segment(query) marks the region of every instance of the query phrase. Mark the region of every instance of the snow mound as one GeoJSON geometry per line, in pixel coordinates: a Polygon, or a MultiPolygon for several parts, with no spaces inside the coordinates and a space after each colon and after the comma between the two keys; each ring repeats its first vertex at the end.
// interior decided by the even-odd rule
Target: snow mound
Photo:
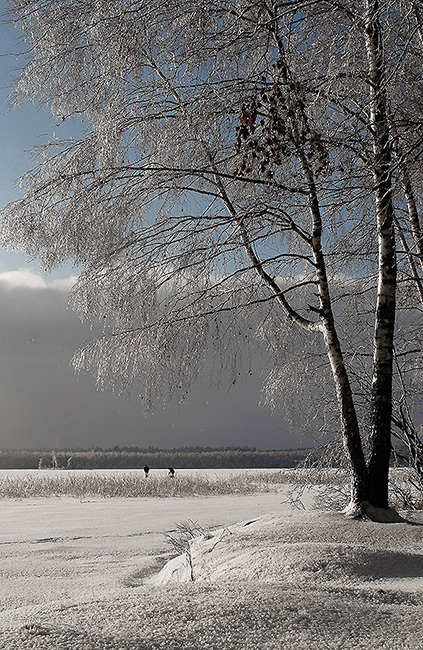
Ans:
{"type": "Polygon", "coordinates": [[[193,540],[185,553],[168,562],[158,574],[149,578],[148,583],[155,585],[179,582],[209,582],[258,581],[266,583],[285,583],[295,584],[313,581],[355,586],[362,584],[388,587],[393,584],[403,590],[423,590],[423,542],[420,525],[414,526],[406,522],[387,524],[349,520],[336,513],[308,512],[303,514],[276,513],[221,529],[193,540]]]}

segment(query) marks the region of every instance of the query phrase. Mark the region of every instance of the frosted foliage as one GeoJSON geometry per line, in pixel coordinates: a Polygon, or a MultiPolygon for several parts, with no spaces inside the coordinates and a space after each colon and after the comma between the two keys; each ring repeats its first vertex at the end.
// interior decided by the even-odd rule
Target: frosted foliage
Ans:
{"type": "MultiPolygon", "coordinates": [[[[312,339],[308,334],[281,317],[278,310],[271,310],[257,331],[258,338],[268,349],[270,362],[263,386],[262,401],[272,409],[283,407],[285,415],[294,430],[308,432],[317,438],[330,439],[339,437],[338,406],[327,357],[321,337],[315,335],[312,339]]],[[[374,303],[375,281],[373,277],[359,279],[339,276],[334,279],[332,296],[334,301],[339,333],[345,352],[345,362],[354,392],[356,410],[360,420],[364,439],[370,431],[371,405],[372,357],[370,353],[373,334],[373,324],[368,316],[374,303]]],[[[408,309],[397,316],[396,364],[394,370],[394,417],[398,417],[404,406],[404,382],[407,390],[407,406],[413,414],[419,413],[421,398],[421,382],[423,363],[420,352],[415,350],[421,341],[421,314],[416,301],[414,288],[410,287],[411,296],[407,300],[408,309]],[[410,303],[416,306],[410,311],[410,303]]],[[[306,303],[310,296],[302,289],[302,302],[306,303]]],[[[286,280],[281,279],[279,283],[283,286],[286,280]]]]}
{"type": "Polygon", "coordinates": [[[244,283],[237,283],[234,278],[228,287],[222,279],[220,287],[214,278],[214,288],[200,276],[176,274],[169,269],[156,273],[139,269],[135,274],[131,264],[97,274],[86,271],[81,274],[71,294],[71,303],[81,315],[104,322],[104,336],[89,344],[74,356],[74,364],[77,371],[87,367],[95,372],[99,388],[113,388],[120,392],[129,391],[134,384],[142,388],[142,399],[148,409],[160,397],[164,402],[177,395],[182,399],[196,379],[205,362],[212,363],[212,371],[218,381],[222,371],[227,371],[231,380],[235,378],[239,362],[248,358],[248,343],[245,339],[245,319],[242,315],[242,304],[248,302],[248,294],[244,283]],[[236,317],[238,305],[241,315],[236,317]]]}
{"type": "Polygon", "coordinates": [[[107,337],[88,345],[76,355],[74,363],[76,368],[85,367],[94,368],[97,374],[98,384],[101,389],[110,387],[123,391],[133,386],[134,383],[140,383],[144,388],[142,396],[148,408],[156,400],[159,394],[165,402],[176,394],[183,394],[183,388],[189,387],[197,376],[199,359],[204,341],[204,331],[188,326],[184,336],[177,327],[173,332],[165,332],[156,336],[134,332],[116,337],[107,337]]]}
{"type": "MultiPolygon", "coordinates": [[[[94,371],[99,387],[138,392],[148,406],[175,396],[181,399],[206,367],[213,383],[225,373],[232,383],[240,372],[250,372],[253,353],[266,347],[270,359],[263,399],[274,408],[282,402],[309,420],[324,401],[323,428],[331,428],[335,390],[328,387],[331,366],[324,356],[348,366],[361,413],[367,408],[365,393],[371,355],[377,263],[374,205],[373,133],[366,123],[369,104],[363,6],[355,2],[304,6],[236,0],[151,0],[143,3],[130,0],[8,0],[25,52],[14,95],[16,104],[29,100],[50,107],[54,134],[35,151],[35,167],[21,179],[22,198],[2,210],[1,241],[10,248],[19,248],[50,270],[70,260],[82,270],[70,302],[83,319],[101,323],[102,334],[75,354],[75,368],[94,371]],[[368,288],[358,288],[347,278],[368,281],[368,288]],[[73,138],[61,135],[69,123],[73,138]],[[336,346],[336,327],[342,344],[336,346]]],[[[390,51],[407,52],[386,61],[392,128],[413,180],[420,178],[421,123],[410,129],[402,126],[420,104],[415,82],[422,65],[417,32],[407,0],[390,13],[384,28],[390,51]]],[[[402,279],[409,272],[405,255],[397,260],[402,279]]],[[[403,191],[397,189],[395,208],[404,209],[403,191]]]]}
{"type": "Polygon", "coordinates": [[[263,387],[262,401],[273,409],[283,406],[284,414],[294,431],[304,431],[316,437],[329,435],[337,437],[339,433],[336,396],[330,374],[330,367],[321,337],[316,334],[311,339],[307,333],[285,320],[281,319],[279,314],[272,312],[260,328],[257,335],[269,348],[269,356],[273,363],[273,367],[269,368],[263,387]],[[320,408],[323,403],[325,408],[320,408]]]}

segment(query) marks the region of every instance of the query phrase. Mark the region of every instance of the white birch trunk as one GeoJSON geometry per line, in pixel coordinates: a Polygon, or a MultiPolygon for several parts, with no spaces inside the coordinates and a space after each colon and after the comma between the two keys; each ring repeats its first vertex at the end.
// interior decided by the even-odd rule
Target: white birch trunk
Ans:
{"type": "Polygon", "coordinates": [[[411,230],[421,269],[423,272],[423,234],[421,226],[417,207],[414,193],[410,178],[406,169],[403,169],[403,185],[405,197],[406,199],[408,212],[410,220],[411,230]]]}
{"type": "MultiPolygon", "coordinates": [[[[361,514],[361,503],[366,503],[368,496],[368,477],[353,396],[336,328],[334,319],[324,256],[322,249],[322,222],[319,201],[313,171],[308,161],[294,118],[291,124],[293,138],[298,159],[301,166],[308,189],[309,210],[312,224],[312,235],[310,243],[318,281],[319,301],[319,328],[323,335],[336,392],[340,416],[341,431],[345,452],[350,464],[351,480],[351,513],[361,514]]],[[[283,44],[276,30],[274,30],[274,36],[279,52],[280,57],[284,64],[283,70],[285,84],[289,82],[283,44]]],[[[270,10],[269,15],[276,25],[275,15],[270,10]]]]}
{"type": "Polygon", "coordinates": [[[351,500],[349,508],[350,512],[356,514],[361,514],[361,504],[368,501],[368,478],[356,411],[352,392],[334,320],[324,257],[321,245],[322,224],[316,189],[313,176],[305,156],[300,154],[300,159],[309,189],[309,207],[313,225],[312,242],[313,256],[318,280],[321,326],[335,387],[340,415],[342,438],[347,457],[350,463],[351,481],[351,500]]]}
{"type": "Polygon", "coordinates": [[[396,298],[396,259],[394,225],[394,214],[392,200],[391,158],[392,156],[387,115],[386,97],[384,87],[384,61],[381,28],[379,17],[379,8],[377,0],[366,0],[366,41],[369,69],[370,95],[370,110],[369,121],[373,136],[373,168],[378,246],[378,269],[379,273],[375,321],[372,389],[372,417],[370,437],[369,482],[369,500],[373,506],[380,508],[388,508],[388,481],[391,446],[392,388],[393,346],[396,298]]]}

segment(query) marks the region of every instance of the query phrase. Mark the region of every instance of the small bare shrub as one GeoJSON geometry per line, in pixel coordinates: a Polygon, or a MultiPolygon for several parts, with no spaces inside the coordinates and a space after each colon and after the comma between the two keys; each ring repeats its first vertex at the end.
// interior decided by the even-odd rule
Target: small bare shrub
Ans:
{"type": "Polygon", "coordinates": [[[334,441],[326,445],[312,450],[294,472],[287,494],[287,502],[295,509],[305,509],[304,500],[305,496],[312,497],[313,508],[321,510],[342,510],[348,502],[349,492],[349,475],[345,465],[345,461],[341,446],[334,441]]]}
{"type": "Polygon", "coordinates": [[[165,538],[177,555],[185,555],[190,569],[190,576],[192,583],[194,580],[194,572],[191,551],[191,543],[194,538],[204,534],[205,531],[198,523],[188,519],[189,520],[182,521],[176,524],[176,531],[171,533],[165,534],[165,538]]]}
{"type": "Polygon", "coordinates": [[[392,506],[399,510],[423,510],[423,483],[419,474],[412,468],[398,468],[391,471],[389,489],[390,487],[390,499],[392,506]]]}
{"type": "Polygon", "coordinates": [[[180,522],[176,524],[176,530],[164,535],[167,542],[178,555],[185,553],[189,547],[190,543],[194,538],[204,534],[205,530],[196,522],[189,519],[180,522]]]}

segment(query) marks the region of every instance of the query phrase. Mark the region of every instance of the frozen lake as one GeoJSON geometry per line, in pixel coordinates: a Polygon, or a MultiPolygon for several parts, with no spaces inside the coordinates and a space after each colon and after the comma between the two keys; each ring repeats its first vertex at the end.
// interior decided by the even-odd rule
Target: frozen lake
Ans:
{"type": "MultiPolygon", "coordinates": [[[[190,519],[205,528],[217,528],[283,508],[288,509],[288,504],[283,504],[283,494],[268,494],[183,498],[79,499],[71,498],[4,499],[0,500],[0,514],[2,525],[0,531],[1,601],[0,624],[18,622],[35,608],[53,603],[62,606],[89,601],[93,598],[106,597],[140,585],[143,576],[159,569],[174,553],[164,535],[174,532],[178,522],[190,519]]],[[[7,472],[2,473],[9,475],[21,472],[7,472]]]]}
{"type": "MultiPolygon", "coordinates": [[[[22,476],[27,474],[37,476],[49,476],[56,475],[60,476],[77,474],[89,474],[94,472],[98,474],[105,475],[137,474],[144,475],[143,469],[82,469],[78,470],[72,469],[68,470],[64,469],[0,469],[0,478],[8,476],[22,476]]],[[[194,476],[197,475],[207,476],[208,478],[219,477],[226,477],[232,475],[237,475],[247,472],[275,472],[292,471],[292,469],[259,468],[243,469],[234,468],[202,469],[181,469],[175,468],[177,474],[194,476]]],[[[160,469],[150,468],[150,475],[160,477],[168,475],[168,469],[160,469]]]]}

